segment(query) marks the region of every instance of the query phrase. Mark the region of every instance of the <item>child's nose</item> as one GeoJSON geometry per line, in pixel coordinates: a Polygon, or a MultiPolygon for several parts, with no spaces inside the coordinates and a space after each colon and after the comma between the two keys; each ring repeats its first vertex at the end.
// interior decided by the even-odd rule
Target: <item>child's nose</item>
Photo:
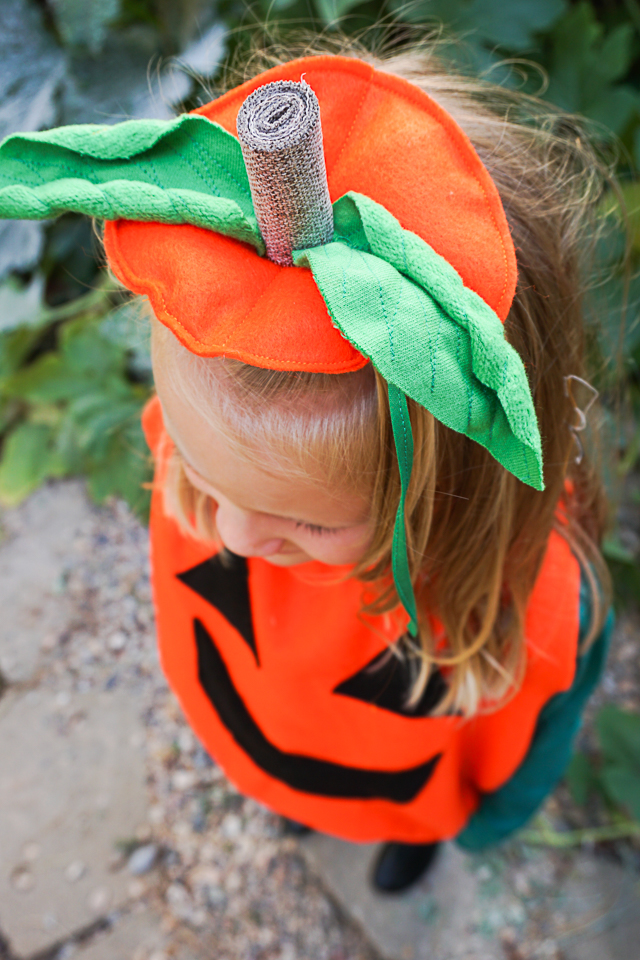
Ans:
{"type": "Polygon", "coordinates": [[[276,553],[282,545],[284,538],[274,538],[265,527],[265,523],[262,518],[241,509],[231,504],[218,503],[215,521],[218,532],[226,548],[232,552],[241,556],[266,556],[276,553]]]}

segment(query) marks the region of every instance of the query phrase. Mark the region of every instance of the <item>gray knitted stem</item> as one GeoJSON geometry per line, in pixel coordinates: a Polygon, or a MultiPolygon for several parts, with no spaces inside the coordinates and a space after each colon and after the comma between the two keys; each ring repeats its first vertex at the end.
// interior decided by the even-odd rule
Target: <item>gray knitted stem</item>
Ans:
{"type": "Polygon", "coordinates": [[[292,250],[317,246],[329,242],[333,234],[333,218],[325,168],[319,103],[311,87],[303,82],[281,81],[263,85],[249,95],[240,108],[237,120],[237,131],[249,179],[254,208],[269,259],[281,265],[292,265],[292,250]]]}

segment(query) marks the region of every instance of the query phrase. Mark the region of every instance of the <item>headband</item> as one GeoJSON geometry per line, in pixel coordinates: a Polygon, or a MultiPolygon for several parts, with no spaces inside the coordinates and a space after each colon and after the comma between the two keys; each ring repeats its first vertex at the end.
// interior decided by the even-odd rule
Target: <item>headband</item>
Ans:
{"type": "Polygon", "coordinates": [[[414,454],[406,396],[427,408],[441,423],[481,444],[513,475],[538,490],[544,489],[540,435],[526,374],[520,357],[506,341],[503,327],[517,284],[515,251],[497,189],[470,142],[451,117],[415,85],[355,59],[324,56],[300,59],[269,70],[193,113],[169,121],[131,120],[111,126],[83,125],[8,137],[0,146],[0,217],[45,219],[72,210],[106,220],[103,242],[111,268],[127,288],[149,297],[155,314],[191,352],[204,356],[222,355],[270,369],[332,373],[355,371],[370,361],[386,380],[401,481],[401,494],[394,532],[392,566],[398,595],[409,615],[411,634],[417,633],[417,613],[407,558],[404,507],[414,454]],[[299,171],[294,183],[269,171],[269,150],[288,150],[289,169],[299,171]],[[290,88],[282,108],[274,108],[268,83],[290,88]],[[271,224],[267,246],[263,233],[273,211],[281,212],[282,231],[271,224]],[[265,131],[272,136],[271,147],[259,141],[265,131]]]}

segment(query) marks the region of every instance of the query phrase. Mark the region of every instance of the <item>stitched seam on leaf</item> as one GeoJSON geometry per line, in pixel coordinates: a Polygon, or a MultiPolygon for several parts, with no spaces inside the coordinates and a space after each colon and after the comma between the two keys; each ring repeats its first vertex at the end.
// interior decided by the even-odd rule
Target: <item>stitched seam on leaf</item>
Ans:
{"type": "MultiPolygon", "coordinates": [[[[222,162],[212,155],[208,154],[196,140],[189,136],[188,139],[191,141],[198,151],[201,161],[209,174],[213,178],[213,174],[209,166],[209,159],[215,164],[231,182],[235,184],[244,195],[251,199],[250,190],[240,181],[235,178],[222,162]]],[[[214,191],[221,195],[215,186],[214,191]]]]}
{"type": "Polygon", "coordinates": [[[378,293],[388,335],[390,351],[392,360],[395,360],[395,356],[393,340],[393,328],[390,326],[385,305],[382,285],[379,279],[369,264],[365,255],[361,253],[361,257],[365,265],[370,273],[376,281],[378,286],[378,293]]]}

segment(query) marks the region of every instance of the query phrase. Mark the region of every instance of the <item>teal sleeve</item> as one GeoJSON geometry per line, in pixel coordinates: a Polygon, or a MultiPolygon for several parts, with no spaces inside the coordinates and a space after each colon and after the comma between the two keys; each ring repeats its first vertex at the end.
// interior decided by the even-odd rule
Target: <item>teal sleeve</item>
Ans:
{"type": "MultiPolygon", "coordinates": [[[[525,824],[562,777],[572,753],[572,744],[580,725],[582,712],[601,675],[606,658],[613,625],[612,609],[599,636],[586,653],[578,658],[575,677],[569,690],[552,697],[540,712],[530,748],[523,762],[510,779],[496,791],[483,795],[480,805],[456,839],[459,845],[469,851],[477,851],[502,840],[525,824]]],[[[590,592],[583,576],[580,592],[580,640],[585,636],[590,624],[591,612],[590,592]]]]}

